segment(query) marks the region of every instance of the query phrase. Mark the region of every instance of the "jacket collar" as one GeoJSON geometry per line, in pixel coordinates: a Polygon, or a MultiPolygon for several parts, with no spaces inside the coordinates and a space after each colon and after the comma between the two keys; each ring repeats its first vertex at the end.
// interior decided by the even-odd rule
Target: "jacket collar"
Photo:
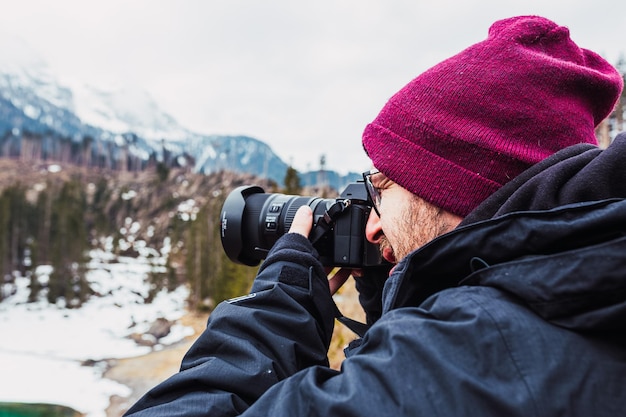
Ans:
{"type": "MultiPolygon", "coordinates": [[[[601,201],[568,205],[552,210],[517,212],[462,227],[438,238],[407,256],[396,268],[386,283],[383,298],[383,312],[405,306],[417,306],[437,292],[460,285],[492,286],[516,295],[545,318],[561,325],[581,328],[592,325],[589,320],[581,320],[583,316],[593,314],[591,303],[596,309],[611,308],[619,315],[621,323],[626,323],[626,300],[617,300],[617,306],[596,297],[589,302],[590,294],[605,293],[619,294],[618,298],[624,299],[626,287],[621,276],[616,276],[614,271],[623,271],[626,267],[626,257],[622,256],[626,243],[626,199],[609,199],[601,201]],[[606,253],[614,254],[610,262],[601,262],[606,253]],[[572,274],[571,265],[576,265],[576,273],[572,274]]],[[[600,317],[596,310],[595,327],[602,323],[615,323],[615,317],[600,317]]]]}

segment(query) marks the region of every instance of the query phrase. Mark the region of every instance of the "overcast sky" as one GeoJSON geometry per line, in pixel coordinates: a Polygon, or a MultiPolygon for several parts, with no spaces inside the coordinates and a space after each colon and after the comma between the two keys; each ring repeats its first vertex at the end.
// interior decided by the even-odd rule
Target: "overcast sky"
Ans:
{"type": "Polygon", "coordinates": [[[359,142],[364,126],[373,119],[389,97],[414,77],[436,63],[485,38],[490,24],[497,19],[523,14],[540,14],[570,28],[574,40],[581,46],[596,51],[614,63],[626,49],[626,2],[610,0],[535,0],[515,1],[493,0],[318,0],[306,2],[291,0],[63,0],[0,0],[0,31],[18,35],[42,55],[54,72],[63,78],[82,80],[106,89],[107,85],[131,84],[144,87],[165,110],[187,128],[204,134],[246,134],[267,142],[280,157],[300,171],[319,168],[320,155],[325,154],[328,168],[343,172],[363,170],[370,165],[359,142]]]}

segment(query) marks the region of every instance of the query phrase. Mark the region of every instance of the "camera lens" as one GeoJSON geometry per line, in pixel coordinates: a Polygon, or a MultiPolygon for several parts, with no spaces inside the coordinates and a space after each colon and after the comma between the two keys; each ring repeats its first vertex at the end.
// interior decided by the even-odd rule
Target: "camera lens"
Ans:
{"type": "Polygon", "coordinates": [[[232,261],[246,265],[255,266],[262,260],[279,237],[288,232],[298,208],[304,205],[310,206],[313,211],[314,220],[321,216],[335,200],[273,193],[265,193],[261,187],[255,186],[243,186],[237,188],[230,193],[223,206],[220,219],[221,223],[221,236],[222,244],[227,255],[232,261]]]}

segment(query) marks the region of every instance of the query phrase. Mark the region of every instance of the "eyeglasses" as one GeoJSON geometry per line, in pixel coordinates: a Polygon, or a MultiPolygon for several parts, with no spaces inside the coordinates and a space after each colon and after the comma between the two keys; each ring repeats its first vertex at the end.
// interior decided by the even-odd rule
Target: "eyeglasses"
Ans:
{"type": "Polygon", "coordinates": [[[380,173],[380,171],[376,169],[372,169],[367,171],[362,174],[363,178],[369,198],[373,208],[378,216],[380,218],[380,212],[379,210],[382,198],[377,188],[372,184],[371,179],[372,175],[380,173]]]}

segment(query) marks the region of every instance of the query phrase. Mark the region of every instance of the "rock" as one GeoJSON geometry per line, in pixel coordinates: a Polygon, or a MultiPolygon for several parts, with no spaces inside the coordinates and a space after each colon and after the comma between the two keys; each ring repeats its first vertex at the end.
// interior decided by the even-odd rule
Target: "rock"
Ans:
{"type": "Polygon", "coordinates": [[[163,337],[167,336],[170,332],[173,322],[170,321],[164,318],[158,318],[150,327],[146,333],[154,337],[157,341],[163,337]]]}
{"type": "Polygon", "coordinates": [[[147,333],[143,334],[137,333],[133,333],[128,336],[128,337],[133,340],[136,344],[140,346],[144,346],[153,347],[157,342],[156,338],[153,336],[147,333]]]}

